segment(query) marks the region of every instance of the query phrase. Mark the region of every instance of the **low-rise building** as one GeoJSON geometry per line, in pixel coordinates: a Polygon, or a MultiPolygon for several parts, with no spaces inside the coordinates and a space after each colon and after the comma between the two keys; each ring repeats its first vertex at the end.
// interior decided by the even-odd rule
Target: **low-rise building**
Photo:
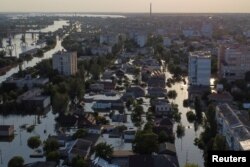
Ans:
{"type": "Polygon", "coordinates": [[[92,142],[88,140],[80,139],[79,139],[75,140],[75,141],[71,147],[68,152],[68,158],[71,163],[72,159],[78,156],[83,157],[81,158],[87,159],[90,153],[91,148],[92,144],[92,142]]]}
{"type": "Polygon", "coordinates": [[[49,105],[50,107],[51,101],[50,96],[44,96],[40,94],[42,94],[42,90],[38,88],[33,89],[29,90],[18,97],[16,101],[18,104],[22,104],[23,107],[28,110],[32,110],[41,109],[41,110],[46,109],[49,105]]]}
{"type": "Polygon", "coordinates": [[[14,135],[14,125],[0,125],[0,137],[9,137],[14,135]]]}
{"type": "Polygon", "coordinates": [[[148,90],[148,95],[151,97],[166,97],[167,95],[167,90],[165,88],[157,87],[149,87],[148,90]]]}
{"type": "Polygon", "coordinates": [[[131,130],[125,130],[123,133],[123,138],[125,142],[132,142],[135,138],[136,132],[137,131],[133,129],[131,130]]]}
{"type": "Polygon", "coordinates": [[[111,155],[111,160],[112,164],[118,165],[120,167],[129,167],[129,157],[135,155],[132,150],[114,150],[112,156],[111,155]]]}
{"type": "Polygon", "coordinates": [[[108,100],[104,99],[106,100],[97,100],[94,104],[92,108],[96,110],[107,110],[116,109],[120,110],[118,109],[123,109],[124,107],[123,101],[121,100],[108,100]]]}
{"type": "Polygon", "coordinates": [[[164,73],[160,71],[153,71],[151,75],[148,80],[148,87],[158,87],[165,88],[166,86],[166,77],[165,73],[164,73]]]}
{"type": "Polygon", "coordinates": [[[126,93],[130,93],[130,95],[134,95],[132,96],[136,98],[140,97],[144,97],[145,96],[145,92],[144,88],[143,88],[139,86],[132,86],[128,88],[127,87],[126,93]]]}
{"type": "Polygon", "coordinates": [[[156,99],[155,106],[155,113],[158,115],[169,115],[171,112],[171,105],[168,100],[164,99],[158,99],[157,101],[156,99]]]}
{"type": "Polygon", "coordinates": [[[14,85],[18,88],[24,88],[26,86],[30,89],[34,87],[37,87],[47,85],[45,84],[49,83],[49,79],[47,78],[32,78],[31,75],[27,75],[23,78],[10,78],[5,81],[4,84],[10,84],[14,85]]]}

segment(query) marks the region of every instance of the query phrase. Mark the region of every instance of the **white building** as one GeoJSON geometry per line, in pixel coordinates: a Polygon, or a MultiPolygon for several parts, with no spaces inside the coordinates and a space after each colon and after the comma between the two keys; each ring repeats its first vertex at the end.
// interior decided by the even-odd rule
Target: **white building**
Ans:
{"type": "Polygon", "coordinates": [[[250,149],[250,137],[249,124],[250,126],[249,119],[249,115],[247,111],[241,111],[232,109],[228,104],[221,104],[216,107],[216,114],[217,128],[219,133],[225,137],[228,146],[229,146],[230,150],[240,151],[249,151],[250,149]]]}
{"type": "Polygon", "coordinates": [[[77,52],[68,52],[60,51],[54,54],[53,55],[52,62],[53,60],[53,69],[58,71],[59,73],[67,76],[74,75],[76,74],[77,70],[77,52]]]}
{"type": "Polygon", "coordinates": [[[189,84],[192,85],[198,85],[209,86],[210,84],[211,66],[211,52],[197,51],[195,52],[190,52],[189,55],[189,72],[188,70],[189,76],[188,75],[189,80],[189,84]]]}
{"type": "Polygon", "coordinates": [[[171,111],[171,107],[170,103],[166,100],[164,99],[160,99],[162,100],[157,100],[155,104],[155,111],[157,115],[169,115],[171,111]]]}

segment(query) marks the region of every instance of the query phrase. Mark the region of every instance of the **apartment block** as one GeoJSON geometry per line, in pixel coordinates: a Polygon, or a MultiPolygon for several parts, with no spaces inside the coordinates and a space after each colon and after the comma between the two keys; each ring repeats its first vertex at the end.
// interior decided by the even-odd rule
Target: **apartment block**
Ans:
{"type": "Polygon", "coordinates": [[[248,111],[242,111],[233,109],[233,108],[226,103],[219,105],[216,108],[216,114],[217,128],[218,132],[226,138],[226,140],[227,144],[231,151],[232,150],[239,151],[239,150],[244,151],[249,151],[250,149],[250,127],[249,116],[248,111]]]}
{"type": "Polygon", "coordinates": [[[77,52],[71,52],[59,51],[53,55],[53,69],[58,71],[60,74],[68,76],[73,75],[75,75],[77,71],[77,52]]]}
{"type": "Polygon", "coordinates": [[[189,75],[188,74],[189,84],[192,85],[197,85],[208,86],[210,85],[211,67],[211,53],[207,51],[196,51],[194,52],[190,52],[189,55],[189,67],[188,71],[189,75]]]}
{"type": "Polygon", "coordinates": [[[238,79],[242,79],[245,77],[245,73],[248,71],[250,71],[250,47],[243,45],[221,45],[218,52],[218,60],[219,77],[228,79],[229,81],[233,81],[238,79]]]}

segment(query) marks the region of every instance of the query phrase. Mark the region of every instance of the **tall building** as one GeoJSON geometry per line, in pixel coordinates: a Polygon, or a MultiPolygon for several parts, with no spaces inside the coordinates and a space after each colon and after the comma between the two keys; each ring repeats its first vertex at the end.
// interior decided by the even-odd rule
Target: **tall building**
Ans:
{"type": "Polygon", "coordinates": [[[76,74],[77,70],[77,52],[70,52],[60,51],[54,54],[53,55],[53,69],[58,71],[59,73],[67,76],[74,75],[76,74]]]}
{"type": "Polygon", "coordinates": [[[245,77],[245,73],[249,71],[250,71],[250,47],[243,45],[221,45],[218,52],[218,60],[219,77],[221,78],[225,78],[231,81],[239,79],[243,79],[245,77]]]}
{"type": "Polygon", "coordinates": [[[189,67],[188,71],[189,75],[188,76],[190,85],[196,85],[209,86],[210,84],[211,66],[211,53],[208,51],[197,51],[193,52],[190,52],[189,55],[189,67]]]}

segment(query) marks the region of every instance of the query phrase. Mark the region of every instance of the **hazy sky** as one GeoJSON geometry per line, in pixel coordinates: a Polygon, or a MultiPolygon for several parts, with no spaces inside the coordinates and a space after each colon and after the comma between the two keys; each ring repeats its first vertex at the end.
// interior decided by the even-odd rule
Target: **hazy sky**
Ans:
{"type": "Polygon", "coordinates": [[[211,12],[231,12],[250,13],[250,0],[0,0],[0,12],[149,12],[149,3],[152,2],[153,6],[153,12],[193,12],[191,13],[200,12],[204,12],[202,13],[211,12]]]}

